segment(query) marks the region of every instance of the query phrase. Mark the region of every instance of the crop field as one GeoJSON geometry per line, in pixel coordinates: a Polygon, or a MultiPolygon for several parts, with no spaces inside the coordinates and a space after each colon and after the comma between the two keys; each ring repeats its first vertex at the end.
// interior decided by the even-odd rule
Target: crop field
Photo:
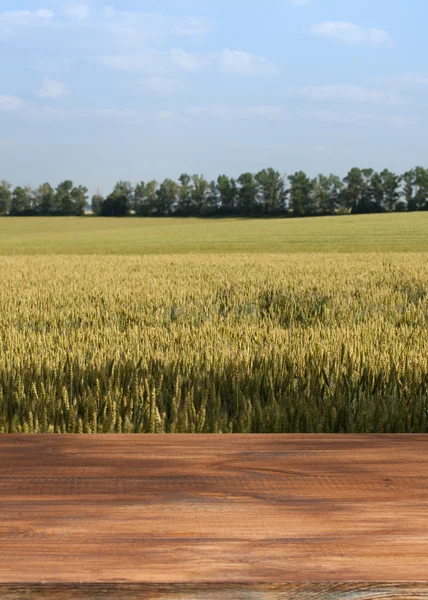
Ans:
{"type": "MultiPolygon", "coordinates": [[[[159,230],[148,239],[136,240],[133,220],[113,221],[111,238],[128,245],[128,255],[116,255],[116,247],[109,252],[107,238],[102,234],[103,220],[21,219],[22,236],[15,220],[1,219],[0,231],[14,241],[17,256],[0,257],[0,432],[108,433],[183,432],[428,432],[428,286],[428,217],[420,213],[414,220],[412,215],[355,218],[356,226],[346,226],[347,218],[314,222],[204,222],[200,225],[220,251],[207,253],[200,231],[202,253],[190,252],[195,241],[185,228],[196,231],[197,222],[187,221],[168,236],[172,223],[141,221],[138,231],[159,230]],[[280,235],[281,224],[303,238],[300,248],[318,248],[322,251],[286,253],[287,240],[281,252],[257,252],[237,240],[237,253],[228,253],[217,228],[232,227],[236,240],[245,238],[252,227],[262,250],[280,235]],[[361,239],[358,253],[346,239],[362,228],[360,220],[374,227],[365,247],[361,239]],[[182,246],[175,255],[167,242],[165,254],[144,253],[145,244],[158,249],[168,237],[173,247],[183,235],[182,246]],[[318,237],[310,237],[311,228],[321,228],[318,237]],[[385,217],[385,232],[379,227],[385,217]]],[[[2,237],[1,252],[13,253],[2,237]]]]}
{"type": "Polygon", "coordinates": [[[50,217],[22,218],[0,218],[0,255],[90,255],[99,254],[119,255],[243,253],[311,253],[326,252],[330,253],[383,252],[428,252],[428,212],[400,214],[362,215],[297,219],[189,219],[97,218],[50,217]]]}

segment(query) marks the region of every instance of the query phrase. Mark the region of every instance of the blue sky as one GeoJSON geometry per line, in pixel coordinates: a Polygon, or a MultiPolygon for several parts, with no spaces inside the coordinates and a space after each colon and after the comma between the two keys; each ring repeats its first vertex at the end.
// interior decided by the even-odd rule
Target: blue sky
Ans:
{"type": "Polygon", "coordinates": [[[134,181],[178,177],[182,172],[199,173],[211,178],[222,172],[233,176],[271,166],[286,174],[302,169],[314,176],[320,172],[344,175],[351,166],[389,168],[401,172],[426,160],[428,81],[426,22],[428,14],[426,0],[173,0],[139,0],[68,2],[57,0],[0,0],[0,176],[16,184],[57,183],[65,177],[107,193],[118,179],[134,181]]]}

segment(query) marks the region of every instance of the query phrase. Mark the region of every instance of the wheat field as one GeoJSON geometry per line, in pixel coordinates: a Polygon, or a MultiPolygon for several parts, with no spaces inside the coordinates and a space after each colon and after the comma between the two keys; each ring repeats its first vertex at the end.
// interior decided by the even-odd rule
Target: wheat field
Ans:
{"type": "Polygon", "coordinates": [[[225,254],[138,256],[7,256],[0,259],[0,343],[0,432],[108,433],[179,432],[239,433],[244,432],[428,432],[428,262],[426,253],[225,254]]]}

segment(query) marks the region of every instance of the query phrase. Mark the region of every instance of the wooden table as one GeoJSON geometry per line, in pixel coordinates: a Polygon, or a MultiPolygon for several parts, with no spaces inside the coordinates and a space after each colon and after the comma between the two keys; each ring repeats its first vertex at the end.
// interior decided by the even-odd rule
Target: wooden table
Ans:
{"type": "Polygon", "coordinates": [[[0,436],[0,599],[113,600],[152,598],[196,599],[307,600],[428,598],[428,436],[181,436],[0,436]]]}

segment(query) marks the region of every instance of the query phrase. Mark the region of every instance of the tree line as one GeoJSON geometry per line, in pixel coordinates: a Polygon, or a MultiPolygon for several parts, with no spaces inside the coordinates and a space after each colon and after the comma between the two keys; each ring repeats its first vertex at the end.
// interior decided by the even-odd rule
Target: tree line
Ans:
{"type": "MultiPolygon", "coordinates": [[[[177,182],[169,178],[159,184],[155,181],[141,182],[136,185],[123,181],[118,182],[111,193],[106,197],[98,193],[92,197],[92,211],[95,216],[118,217],[133,215],[144,217],[186,216],[203,217],[239,216],[247,217],[276,216],[293,216],[297,217],[331,215],[347,213],[355,214],[428,210],[428,169],[417,167],[400,176],[386,169],[378,173],[371,169],[352,168],[343,180],[335,175],[318,175],[314,180],[302,171],[285,177],[272,168],[262,170],[256,174],[244,173],[236,179],[223,175],[210,182],[200,175],[182,175],[177,182]]],[[[89,199],[87,187],[74,185],[72,181],[67,180],[59,184],[55,189],[47,182],[35,189],[19,186],[14,189],[4,180],[0,185],[0,215],[21,216],[81,216],[85,214],[89,199]]]]}

